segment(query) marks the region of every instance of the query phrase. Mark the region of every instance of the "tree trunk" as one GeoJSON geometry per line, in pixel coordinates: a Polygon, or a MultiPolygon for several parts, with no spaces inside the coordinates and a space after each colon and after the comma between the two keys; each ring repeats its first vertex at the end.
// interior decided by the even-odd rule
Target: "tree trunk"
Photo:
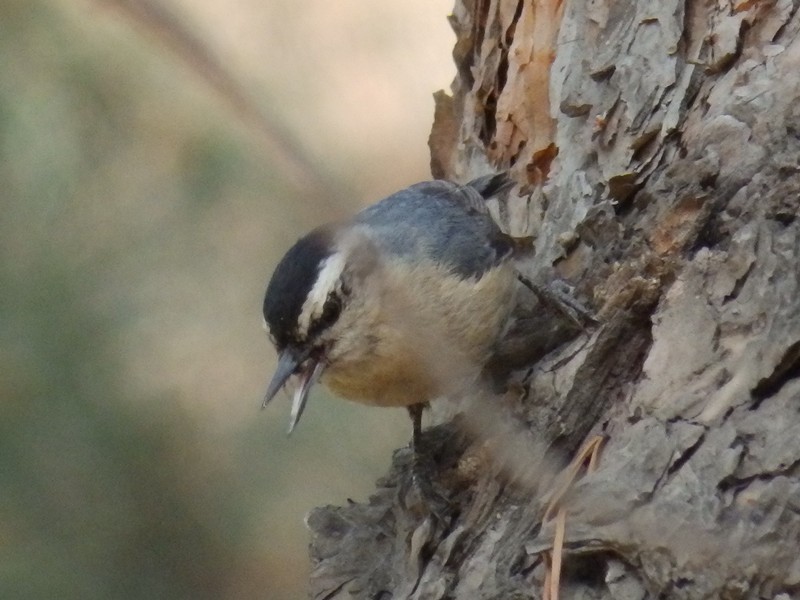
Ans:
{"type": "Polygon", "coordinates": [[[606,438],[597,469],[574,482],[560,505],[567,511],[560,598],[800,598],[800,219],[800,23],[799,0],[571,0],[459,0],[454,10],[456,76],[451,97],[439,92],[431,141],[433,175],[461,181],[486,172],[509,169],[521,188],[496,213],[511,234],[535,237],[535,254],[520,266],[532,278],[558,277],[570,281],[601,322],[532,367],[492,409],[511,418],[516,426],[480,431],[463,416],[428,429],[424,440],[436,462],[436,480],[456,511],[448,520],[431,517],[407,504],[409,451],[400,451],[369,503],[318,509],[310,514],[313,598],[541,598],[547,565],[543,555],[553,547],[556,520],[542,518],[554,485],[545,466],[572,454],[594,433],[606,438]]]}

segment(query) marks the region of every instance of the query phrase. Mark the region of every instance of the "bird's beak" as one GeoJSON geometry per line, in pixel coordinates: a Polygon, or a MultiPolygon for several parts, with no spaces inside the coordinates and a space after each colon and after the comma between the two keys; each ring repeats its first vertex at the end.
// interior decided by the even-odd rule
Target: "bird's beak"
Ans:
{"type": "Polygon", "coordinates": [[[298,422],[304,410],[310,389],[319,378],[324,370],[324,365],[320,360],[302,357],[298,359],[295,355],[285,349],[280,356],[276,370],[269,384],[263,401],[262,408],[266,406],[294,373],[300,378],[293,397],[290,421],[288,433],[291,434],[298,422]]]}
{"type": "Polygon", "coordinates": [[[280,355],[276,369],[266,391],[262,405],[262,409],[265,408],[278,392],[285,384],[289,378],[296,370],[300,362],[296,356],[287,350],[284,350],[280,355]]]}

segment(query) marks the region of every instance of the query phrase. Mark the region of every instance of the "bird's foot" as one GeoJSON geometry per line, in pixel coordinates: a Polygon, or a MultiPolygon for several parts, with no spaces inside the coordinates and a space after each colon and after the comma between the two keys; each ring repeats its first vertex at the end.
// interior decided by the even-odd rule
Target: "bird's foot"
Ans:
{"type": "Polygon", "coordinates": [[[539,301],[559,312],[570,322],[578,328],[584,330],[591,325],[595,325],[600,321],[572,295],[565,282],[561,281],[555,281],[548,285],[541,285],[518,273],[517,276],[520,282],[535,294],[539,301]]]}
{"type": "Polygon", "coordinates": [[[435,482],[438,470],[436,462],[430,448],[426,446],[423,440],[421,423],[424,404],[417,404],[408,407],[409,414],[413,425],[410,449],[412,453],[409,476],[405,479],[400,489],[400,504],[407,510],[421,514],[433,516],[438,522],[446,525],[449,521],[454,511],[451,503],[447,497],[437,489],[435,482]]]}
{"type": "Polygon", "coordinates": [[[431,515],[439,522],[445,524],[449,522],[453,514],[454,509],[448,497],[439,489],[435,482],[437,473],[436,465],[431,456],[422,454],[414,449],[411,465],[410,476],[407,480],[406,489],[402,490],[401,501],[406,509],[423,514],[431,515]]]}

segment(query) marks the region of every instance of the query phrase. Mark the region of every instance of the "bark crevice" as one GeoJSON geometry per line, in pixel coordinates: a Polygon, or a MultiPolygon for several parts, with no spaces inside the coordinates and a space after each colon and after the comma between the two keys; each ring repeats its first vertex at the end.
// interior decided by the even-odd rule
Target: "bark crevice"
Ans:
{"type": "Polygon", "coordinates": [[[449,599],[540,598],[545,569],[540,553],[552,547],[553,523],[541,521],[553,477],[591,434],[606,437],[598,470],[575,483],[564,501],[568,512],[562,597],[609,599],[789,598],[800,590],[800,361],[800,111],[800,1],[714,3],[654,0],[635,2],[457,2],[453,15],[458,73],[450,97],[439,96],[431,140],[432,160],[439,176],[464,181],[482,173],[510,168],[521,188],[494,210],[502,226],[514,235],[533,237],[533,253],[519,268],[533,281],[565,279],[596,312],[601,323],[517,374],[512,394],[465,405],[465,415],[424,432],[438,458],[435,480],[458,510],[446,527],[427,525],[425,515],[398,506],[408,460],[402,451],[368,503],[318,509],[311,516],[314,597],[449,599]],[[508,72],[515,49],[542,51],[541,40],[552,34],[548,60],[513,63],[525,73],[508,72]],[[528,38],[539,26],[546,35],[535,44],[528,38]],[[544,95],[529,85],[546,80],[544,95]]]}

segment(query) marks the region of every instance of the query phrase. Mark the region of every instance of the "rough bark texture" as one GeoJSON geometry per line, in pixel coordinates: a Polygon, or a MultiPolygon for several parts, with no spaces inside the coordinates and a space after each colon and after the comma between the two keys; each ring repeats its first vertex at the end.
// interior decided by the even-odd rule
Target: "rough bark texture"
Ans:
{"type": "Polygon", "coordinates": [[[515,424],[482,432],[467,415],[429,429],[424,439],[435,462],[435,483],[456,510],[448,519],[434,519],[408,501],[410,453],[402,449],[369,504],[321,508],[310,514],[313,598],[540,598],[544,570],[542,553],[553,545],[553,524],[541,521],[550,483],[544,464],[557,465],[594,432],[607,436],[597,472],[578,480],[564,504],[568,511],[561,598],[631,599],[682,598],[800,598],[800,591],[800,202],[800,1],[582,0],[459,0],[451,20],[458,37],[454,55],[458,71],[451,96],[439,93],[431,146],[434,175],[459,180],[508,167],[522,186],[497,212],[511,234],[535,236],[535,254],[520,267],[538,279],[555,273],[576,285],[578,295],[595,309],[602,323],[536,364],[493,408],[515,424]]]}

